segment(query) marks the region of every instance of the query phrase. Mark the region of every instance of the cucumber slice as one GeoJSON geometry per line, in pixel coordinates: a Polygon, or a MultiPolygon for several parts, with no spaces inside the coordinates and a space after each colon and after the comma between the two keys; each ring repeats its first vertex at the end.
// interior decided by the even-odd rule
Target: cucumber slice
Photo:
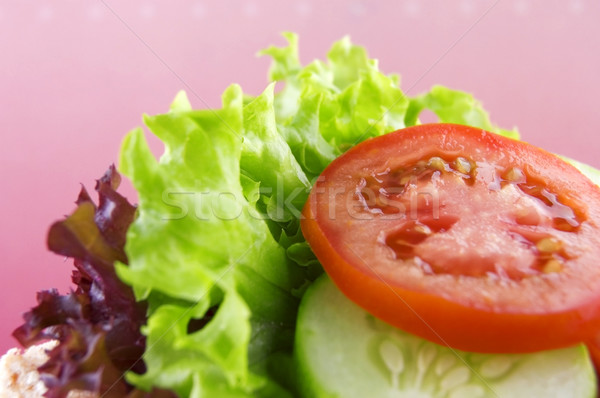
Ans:
{"type": "Polygon", "coordinates": [[[345,297],[325,274],[308,289],[301,303],[296,331],[295,353],[303,396],[313,398],[367,398],[471,398],[490,397],[511,398],[554,397],[567,398],[572,397],[583,398],[596,396],[596,377],[586,349],[583,345],[570,348],[527,354],[483,354],[458,351],[429,342],[399,330],[378,320],[345,297]]]}

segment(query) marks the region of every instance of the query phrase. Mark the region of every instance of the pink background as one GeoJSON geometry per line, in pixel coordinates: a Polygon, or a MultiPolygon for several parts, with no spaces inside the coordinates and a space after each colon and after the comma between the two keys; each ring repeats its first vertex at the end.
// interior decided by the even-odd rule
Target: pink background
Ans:
{"type": "Polygon", "coordinates": [[[270,44],[284,44],[278,32],[290,30],[300,33],[301,57],[305,62],[324,55],[332,42],[349,33],[354,41],[367,47],[371,55],[379,59],[382,71],[401,73],[404,89],[412,87],[408,94],[416,94],[437,83],[469,91],[483,101],[496,123],[506,127],[518,126],[525,140],[600,168],[600,113],[598,109],[600,89],[600,2],[591,0],[539,1],[516,0],[406,1],[261,1],[255,0],[225,1],[43,1],[7,0],[0,3],[0,212],[0,251],[2,272],[0,282],[0,353],[15,344],[9,333],[20,324],[20,314],[33,305],[36,291],[46,288],[68,289],[71,264],[45,250],[45,232],[51,222],[70,212],[81,182],[92,188],[94,182],[116,158],[121,138],[128,130],[141,123],[141,113],[165,112],[177,90],[187,87],[195,107],[218,106],[221,92],[229,83],[239,82],[246,91],[257,94],[265,87],[268,60],[254,57],[256,51],[270,44]]]}

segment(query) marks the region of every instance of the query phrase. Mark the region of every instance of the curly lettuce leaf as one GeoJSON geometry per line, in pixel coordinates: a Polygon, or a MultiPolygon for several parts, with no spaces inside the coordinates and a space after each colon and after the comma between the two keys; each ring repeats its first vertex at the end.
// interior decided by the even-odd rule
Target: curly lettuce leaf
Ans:
{"type": "Polygon", "coordinates": [[[561,158],[571,164],[575,167],[583,174],[595,184],[600,186],[600,170],[588,165],[565,156],[558,156],[561,158]]]}
{"type": "Polygon", "coordinates": [[[223,95],[223,108],[215,111],[189,111],[177,105],[167,114],[145,118],[146,124],[165,144],[165,152],[159,162],[152,156],[141,129],[130,133],[122,145],[121,170],[132,179],[139,194],[139,217],[129,230],[126,248],[130,260],[129,267],[118,266],[119,276],[134,287],[138,298],[147,298],[153,311],[144,332],[148,335],[148,349],[145,356],[148,372],[141,376],[131,375],[131,380],[145,389],[155,385],[174,389],[182,396],[251,396],[259,391],[274,389],[270,380],[252,369],[277,349],[291,347],[298,299],[290,293],[306,282],[305,271],[291,262],[270,230],[282,229],[276,223],[286,218],[272,220],[258,207],[258,202],[275,203],[275,209],[284,209],[283,197],[298,190],[302,204],[311,186],[276,129],[272,106],[272,91],[267,91],[244,107],[241,89],[232,85],[223,95]],[[202,329],[190,331],[187,326],[192,320],[202,318],[214,305],[219,306],[213,318],[202,329]],[[252,181],[259,185],[259,190],[252,190],[252,181]],[[246,198],[253,191],[258,197],[246,198]]]}
{"type": "Polygon", "coordinates": [[[24,316],[25,323],[14,332],[14,336],[25,346],[37,344],[49,339],[58,340],[58,344],[48,353],[49,359],[39,370],[47,389],[45,396],[49,398],[65,397],[70,390],[85,390],[107,397],[175,397],[172,392],[157,390],[147,393],[135,389],[122,378],[123,374],[128,371],[141,373],[146,369],[141,358],[145,348],[145,339],[139,331],[146,318],[146,303],[136,301],[131,288],[118,279],[113,265],[115,261],[128,262],[123,248],[127,230],[135,216],[136,208],[116,191],[120,181],[119,175],[112,166],[96,184],[99,200],[97,206],[83,187],[79,195],[76,210],[64,220],[52,224],[48,234],[48,248],[58,254],[74,258],[75,269],[71,277],[77,289],[66,295],[60,295],[56,290],[42,291],[37,295],[38,305],[24,316]]]}
{"type": "Polygon", "coordinates": [[[142,389],[169,388],[186,397],[293,397],[295,389],[290,360],[298,302],[307,286],[323,271],[298,229],[300,212],[313,181],[336,156],[362,141],[418,122],[418,113],[427,106],[449,121],[493,127],[479,104],[468,94],[437,88],[422,97],[409,98],[400,90],[398,76],[380,73],[376,60],[370,59],[365,50],[345,38],[334,44],[325,61],[316,60],[305,67],[299,62],[297,36],[287,32],[288,46],[264,49],[273,60],[270,70],[271,84],[257,97],[246,95],[234,84],[223,93],[222,107],[214,110],[193,110],[184,93],[178,94],[168,113],[144,118],[146,126],[164,143],[164,152],[158,161],[152,154],[141,129],[133,130],[122,143],[120,170],[131,179],[139,194],[139,215],[128,231],[126,249],[130,266],[117,265],[118,277],[132,286],[138,299],[148,301],[149,317],[143,332],[147,337],[146,374],[128,374],[128,380],[142,389]]]}
{"type": "Polygon", "coordinates": [[[429,92],[410,99],[410,103],[408,109],[405,119],[407,125],[419,124],[418,116],[423,110],[428,109],[435,113],[441,123],[453,123],[482,128],[482,129],[515,139],[519,139],[519,132],[515,129],[511,130],[503,129],[493,124],[490,120],[488,114],[483,108],[480,102],[474,98],[471,94],[464,92],[450,89],[436,84],[429,92]]]}
{"type": "Polygon", "coordinates": [[[273,60],[269,75],[271,80],[286,84],[275,98],[275,114],[281,134],[285,139],[302,168],[309,177],[317,176],[334,159],[347,149],[366,139],[405,127],[404,120],[409,101],[398,86],[398,78],[394,75],[386,75],[379,71],[376,60],[370,59],[363,47],[353,45],[347,37],[334,44],[327,56],[327,62],[316,60],[304,68],[299,64],[297,35],[287,32],[288,47],[270,47],[259,54],[272,56],[273,60]]]}

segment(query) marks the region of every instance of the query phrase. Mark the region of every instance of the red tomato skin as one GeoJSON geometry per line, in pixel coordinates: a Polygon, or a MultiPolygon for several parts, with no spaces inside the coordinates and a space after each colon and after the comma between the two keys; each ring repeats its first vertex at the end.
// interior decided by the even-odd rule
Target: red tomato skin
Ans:
{"type": "Polygon", "coordinates": [[[588,341],[586,343],[587,348],[589,352],[591,358],[594,364],[595,370],[596,368],[596,373],[600,375],[600,344],[598,340],[598,338],[596,338],[596,339],[588,341]]]}
{"type": "MultiPolygon", "coordinates": [[[[375,273],[353,267],[331,242],[341,238],[334,236],[321,225],[319,218],[319,205],[317,195],[311,193],[303,211],[301,226],[304,236],[326,271],[341,291],[350,299],[373,315],[396,327],[436,343],[465,351],[488,353],[520,353],[567,347],[590,339],[600,327],[600,290],[593,294],[589,294],[576,306],[556,311],[550,309],[536,313],[513,311],[500,313],[492,308],[476,308],[438,296],[433,292],[414,291],[384,280],[375,273]]],[[[528,156],[530,152],[540,152],[546,157],[542,160],[547,166],[571,175],[579,175],[578,171],[555,156],[528,144],[487,133],[492,145],[515,146],[517,155],[528,156]]],[[[474,133],[482,131],[462,126],[442,124],[438,125],[423,125],[405,129],[413,134],[425,134],[442,129],[450,134],[474,133]]],[[[373,147],[358,145],[334,161],[323,174],[340,166],[343,156],[365,156],[373,147]]],[[[590,181],[588,188],[593,200],[600,203],[600,190],[590,181]]]]}

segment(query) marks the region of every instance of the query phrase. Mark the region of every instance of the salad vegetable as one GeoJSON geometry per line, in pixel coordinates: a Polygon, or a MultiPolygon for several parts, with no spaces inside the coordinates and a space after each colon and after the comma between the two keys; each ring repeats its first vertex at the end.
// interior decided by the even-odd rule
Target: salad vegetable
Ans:
{"type": "Polygon", "coordinates": [[[502,397],[520,398],[541,397],[570,398],[596,398],[595,374],[584,345],[527,354],[488,354],[464,352],[424,340],[384,323],[359,307],[342,294],[326,275],[311,285],[302,302],[299,312],[296,339],[296,356],[302,379],[303,396],[310,397],[434,397],[463,398],[502,397]]]}
{"type": "Polygon", "coordinates": [[[77,289],[62,297],[55,289],[38,293],[38,306],[24,315],[25,323],[14,332],[14,336],[25,346],[41,343],[48,339],[59,340],[60,344],[50,351],[48,360],[40,370],[47,388],[46,397],[64,397],[70,390],[84,390],[104,393],[106,397],[174,397],[173,392],[155,389],[149,394],[132,388],[122,377],[124,371],[145,372],[144,363],[140,359],[145,347],[145,340],[139,329],[145,322],[146,302],[136,302],[132,290],[117,278],[113,265],[116,260],[127,262],[123,248],[127,230],[134,218],[136,209],[116,191],[120,183],[120,177],[113,166],[108,171],[95,183],[99,201],[97,205],[83,187],[76,202],[77,208],[71,216],[52,225],[48,235],[48,247],[58,254],[74,258],[75,269],[71,277],[77,289]]]}
{"type": "Polygon", "coordinates": [[[332,162],[315,185],[307,202],[302,223],[303,232],[327,272],[346,295],[374,315],[402,329],[444,345],[475,352],[528,352],[569,346],[591,338],[600,328],[600,270],[597,266],[600,244],[600,189],[574,167],[555,156],[529,144],[461,125],[431,124],[408,128],[359,144],[332,162]]]}
{"type": "MultiPolygon", "coordinates": [[[[182,397],[292,397],[298,395],[293,352],[298,308],[304,292],[323,271],[300,229],[301,210],[315,181],[331,162],[358,142],[418,123],[419,113],[427,107],[437,114],[441,122],[466,124],[517,139],[519,133],[494,127],[481,105],[471,95],[439,86],[418,97],[409,98],[399,89],[399,77],[380,72],[376,61],[368,57],[366,51],[345,38],[333,45],[325,62],[316,60],[304,67],[299,61],[296,36],[287,32],[288,46],[268,48],[261,53],[273,58],[269,76],[272,83],[258,97],[245,94],[234,84],[223,92],[221,109],[194,111],[184,93],[178,94],[167,114],[144,117],[145,126],[164,143],[164,152],[158,160],[152,155],[142,129],[133,130],[124,138],[118,169],[131,180],[140,197],[136,211],[113,192],[118,184],[101,179],[100,204],[94,209],[85,195],[74,214],[61,223],[60,234],[50,233],[50,248],[76,258],[78,290],[66,298],[52,298],[52,305],[44,307],[44,301],[26,317],[26,324],[15,333],[25,345],[39,340],[31,334],[56,338],[61,342],[52,353],[67,353],[73,340],[86,346],[73,357],[76,371],[54,369],[61,383],[48,382],[47,386],[75,386],[107,395],[113,388],[100,369],[132,365],[115,363],[110,350],[103,350],[91,367],[80,357],[104,335],[110,334],[110,327],[120,324],[132,334],[112,347],[144,351],[142,368],[139,361],[117,383],[123,391],[144,390],[158,396],[168,390],[182,397]],[[99,316],[92,310],[70,312],[72,300],[101,304],[99,316]],[[106,222],[126,208],[128,222],[106,222]],[[54,323],[35,321],[43,306],[54,323]],[[85,319],[86,327],[78,327],[78,319],[85,319]],[[111,186],[110,197],[101,188],[111,186]],[[95,383],[80,382],[95,377],[95,383]],[[68,253],[59,248],[68,244],[68,253]],[[141,324],[141,336],[135,333],[141,324]]],[[[111,170],[108,181],[118,178],[111,170]]],[[[39,369],[45,375],[49,368],[39,369]]]]}
{"type": "MultiPolygon", "coordinates": [[[[305,67],[299,65],[295,36],[287,34],[290,44],[284,48],[270,48],[262,52],[274,58],[270,79],[286,83],[276,96],[272,84],[257,98],[244,97],[240,87],[233,85],[224,92],[222,109],[193,111],[183,95],[179,95],[168,114],[145,118],[146,124],[165,144],[165,152],[158,163],[152,156],[140,130],[130,133],[124,141],[120,163],[122,172],[131,179],[139,194],[139,215],[129,231],[126,249],[129,259],[129,267],[118,266],[119,276],[135,289],[137,297],[149,300],[150,315],[144,331],[152,348],[144,356],[149,371],[143,376],[129,376],[133,383],[145,388],[155,385],[174,389],[182,396],[230,391],[234,395],[282,394],[279,385],[287,383],[269,372],[281,368],[282,352],[290,355],[298,303],[304,288],[321,272],[299,229],[300,210],[306,199],[313,179],[338,155],[361,140],[404,127],[409,101],[397,86],[397,77],[383,75],[363,49],[352,45],[345,39],[335,44],[328,56],[328,63],[316,61],[305,67]],[[188,333],[187,324],[215,306],[219,308],[210,323],[198,331],[188,333]]],[[[471,110],[490,124],[476,102],[471,100],[471,110]]],[[[445,114],[446,121],[462,122],[464,114],[458,113],[453,120],[445,114]]],[[[468,96],[456,93],[461,100],[468,96]]]]}

